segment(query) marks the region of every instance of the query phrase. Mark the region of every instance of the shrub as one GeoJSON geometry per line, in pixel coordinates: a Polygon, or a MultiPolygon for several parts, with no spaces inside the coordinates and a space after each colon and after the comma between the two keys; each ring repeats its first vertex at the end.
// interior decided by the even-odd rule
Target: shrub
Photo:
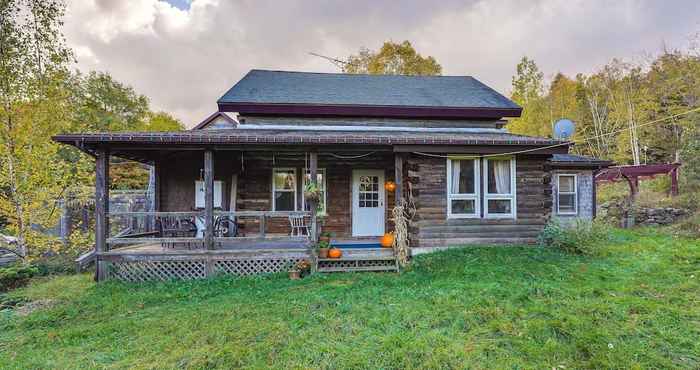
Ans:
{"type": "Polygon", "coordinates": [[[61,274],[70,274],[75,273],[76,265],[72,257],[64,255],[56,255],[39,258],[32,263],[37,269],[39,275],[43,276],[61,274]]]}
{"type": "Polygon", "coordinates": [[[20,265],[10,266],[11,267],[0,268],[0,292],[7,291],[21,286],[27,283],[29,279],[38,273],[38,269],[33,266],[20,265]]]}
{"type": "Polygon", "coordinates": [[[695,238],[700,238],[700,211],[699,211],[681,220],[669,228],[675,234],[679,236],[695,238]]]}
{"type": "Polygon", "coordinates": [[[556,220],[552,220],[545,227],[538,238],[539,244],[545,246],[556,248],[569,253],[587,255],[593,255],[597,254],[599,244],[610,239],[610,228],[606,224],[599,222],[593,222],[585,220],[576,220],[576,222],[570,225],[564,225],[556,220]]]}

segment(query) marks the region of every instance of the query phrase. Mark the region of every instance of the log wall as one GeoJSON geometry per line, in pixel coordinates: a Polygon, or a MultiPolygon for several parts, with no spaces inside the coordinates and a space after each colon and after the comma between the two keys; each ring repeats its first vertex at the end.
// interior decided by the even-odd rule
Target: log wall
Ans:
{"type": "MultiPolygon", "coordinates": [[[[302,173],[307,164],[304,153],[243,152],[221,151],[214,154],[214,179],[224,181],[223,206],[228,210],[232,174],[238,173],[236,211],[272,211],[272,168],[297,168],[297,210],[302,210],[302,173]]],[[[340,159],[319,153],[318,158],[318,169],[325,169],[327,193],[327,213],[320,231],[333,233],[335,237],[343,238],[350,237],[352,233],[352,169],[384,169],[385,181],[394,180],[394,153],[378,153],[358,159],[340,159]]],[[[200,178],[200,171],[203,167],[203,155],[199,153],[182,153],[161,165],[161,211],[188,211],[194,208],[194,182],[200,178]]],[[[266,229],[267,234],[288,234],[290,230],[289,221],[285,218],[273,218],[267,220],[266,229]]],[[[259,221],[255,219],[242,219],[239,232],[241,236],[256,235],[259,231],[259,221]]],[[[385,196],[385,230],[393,230],[390,220],[395,195],[388,192],[385,196]]]]}
{"type": "Polygon", "coordinates": [[[516,207],[517,217],[513,219],[486,219],[482,218],[466,219],[447,219],[446,176],[446,159],[412,155],[407,159],[408,177],[418,212],[411,225],[411,246],[415,248],[425,248],[455,245],[516,243],[532,243],[536,241],[536,237],[543,228],[550,216],[551,210],[551,196],[550,177],[545,168],[546,156],[517,156],[516,161],[516,207]]]}

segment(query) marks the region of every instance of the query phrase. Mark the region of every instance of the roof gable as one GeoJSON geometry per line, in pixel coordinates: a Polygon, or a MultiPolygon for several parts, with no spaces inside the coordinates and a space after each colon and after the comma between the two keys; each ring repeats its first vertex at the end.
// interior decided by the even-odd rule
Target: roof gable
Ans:
{"type": "Polygon", "coordinates": [[[238,122],[223,112],[215,112],[206,118],[201,122],[191,129],[193,130],[210,129],[231,129],[236,128],[238,122]]]}
{"type": "Polygon", "coordinates": [[[406,117],[479,118],[495,118],[519,116],[522,109],[516,104],[471,76],[414,76],[292,72],[252,70],[218,100],[219,111],[236,111],[242,114],[284,114],[317,115],[406,117]]]}

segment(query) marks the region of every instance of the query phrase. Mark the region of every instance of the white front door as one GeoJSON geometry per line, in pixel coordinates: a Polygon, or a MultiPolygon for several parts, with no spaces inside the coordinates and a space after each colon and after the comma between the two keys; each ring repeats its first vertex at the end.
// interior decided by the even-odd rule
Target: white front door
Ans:
{"type": "Polygon", "coordinates": [[[353,202],[352,225],[352,236],[380,236],[384,234],[385,226],[385,207],[384,170],[353,170],[353,187],[352,196],[353,202]]]}

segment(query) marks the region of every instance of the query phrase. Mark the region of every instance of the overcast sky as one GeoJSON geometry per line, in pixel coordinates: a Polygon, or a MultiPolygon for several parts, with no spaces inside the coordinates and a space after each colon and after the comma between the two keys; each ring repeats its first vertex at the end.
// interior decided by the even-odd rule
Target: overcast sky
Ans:
{"type": "Polygon", "coordinates": [[[591,72],[615,57],[633,61],[643,60],[646,53],[657,53],[664,47],[686,47],[690,36],[700,31],[700,0],[676,1],[577,1],[573,0],[545,1],[492,0],[488,1],[389,1],[367,0],[340,1],[272,0],[69,0],[64,31],[69,44],[76,52],[79,69],[106,71],[150,98],[154,108],[172,113],[190,127],[217,109],[215,101],[251,68],[267,69],[336,72],[337,68],[325,60],[306,54],[312,52],[343,58],[364,46],[375,50],[386,40],[410,40],[421,54],[434,56],[442,66],[445,75],[471,75],[507,95],[517,62],[524,54],[535,59],[547,78],[559,71],[572,75],[578,72],[591,72]]]}

